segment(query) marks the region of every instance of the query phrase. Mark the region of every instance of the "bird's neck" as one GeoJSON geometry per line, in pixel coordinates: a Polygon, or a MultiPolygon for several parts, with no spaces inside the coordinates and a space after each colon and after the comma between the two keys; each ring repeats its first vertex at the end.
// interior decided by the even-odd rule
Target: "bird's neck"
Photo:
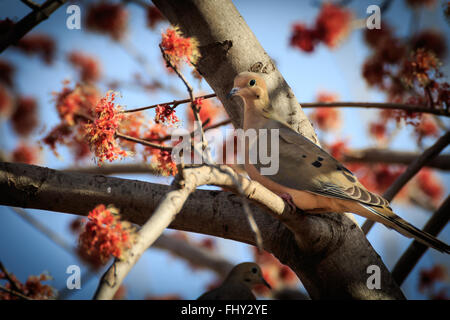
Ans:
{"type": "Polygon", "coordinates": [[[243,129],[246,130],[250,128],[256,129],[263,128],[265,125],[270,119],[267,117],[259,110],[254,106],[250,105],[246,105],[244,108],[244,118],[243,129]]]}

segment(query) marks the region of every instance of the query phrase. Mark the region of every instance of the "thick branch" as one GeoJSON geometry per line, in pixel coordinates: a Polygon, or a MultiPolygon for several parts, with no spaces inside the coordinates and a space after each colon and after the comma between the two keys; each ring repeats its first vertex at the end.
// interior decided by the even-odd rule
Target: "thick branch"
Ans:
{"type": "MultiPolygon", "coordinates": [[[[422,256],[428,248],[428,247],[416,241],[413,241],[408,248],[402,255],[392,271],[392,275],[397,283],[397,284],[401,285],[422,256]]],[[[424,227],[423,230],[435,236],[437,236],[442,229],[446,226],[450,218],[450,197],[447,197],[445,201],[437,211],[433,215],[424,227]]]]}
{"type": "MultiPolygon", "coordinates": [[[[399,164],[409,165],[418,158],[421,154],[415,152],[399,151],[374,148],[367,148],[369,149],[353,150],[349,151],[344,154],[342,160],[344,162],[378,163],[399,164]]],[[[439,155],[427,162],[425,166],[443,170],[450,170],[450,154],[445,154],[443,155],[439,155]]]]}
{"type": "Polygon", "coordinates": [[[68,0],[49,0],[44,3],[40,5],[38,9],[34,10],[22,19],[12,27],[10,31],[4,34],[0,38],[0,53],[2,52],[11,45],[15,44],[25,35],[41,22],[47,19],[50,15],[68,0]]]}
{"type": "Polygon", "coordinates": [[[368,102],[318,102],[314,103],[301,103],[303,108],[331,107],[348,108],[367,108],[384,109],[401,110],[413,113],[427,113],[442,116],[450,116],[450,114],[447,110],[441,109],[436,109],[425,106],[419,105],[415,105],[396,103],[390,103],[382,102],[384,103],[368,102]]]}
{"type": "MultiPolygon", "coordinates": [[[[386,200],[391,201],[400,190],[407,184],[409,180],[413,178],[425,165],[439,154],[450,142],[450,130],[442,136],[430,147],[424,151],[422,155],[415,159],[408,167],[394,182],[383,195],[386,200]]],[[[362,227],[365,234],[369,232],[375,222],[371,220],[366,220],[362,227]]]]}
{"type": "MultiPolygon", "coordinates": [[[[283,214],[284,202],[278,197],[255,182],[250,183],[244,178],[244,189],[248,198],[264,205],[252,205],[251,209],[263,237],[264,249],[272,253],[283,263],[289,266],[299,277],[313,299],[404,299],[403,295],[380,258],[372,248],[354,221],[345,215],[332,214],[316,215],[307,215],[299,212],[288,215],[283,214]],[[381,290],[371,290],[366,287],[368,265],[378,265],[382,271],[381,290]],[[294,231],[299,241],[300,247],[295,240],[294,231]],[[274,216],[268,215],[267,207],[274,216]]],[[[112,204],[119,208],[125,219],[138,224],[143,224],[155,209],[158,203],[168,192],[168,186],[133,180],[129,180],[95,175],[62,172],[26,164],[0,163],[0,204],[85,215],[99,203],[112,204]]],[[[187,200],[181,211],[170,225],[173,229],[202,233],[234,240],[254,245],[254,236],[248,224],[243,222],[242,200],[239,196],[229,192],[206,190],[196,190],[187,200]]]]}

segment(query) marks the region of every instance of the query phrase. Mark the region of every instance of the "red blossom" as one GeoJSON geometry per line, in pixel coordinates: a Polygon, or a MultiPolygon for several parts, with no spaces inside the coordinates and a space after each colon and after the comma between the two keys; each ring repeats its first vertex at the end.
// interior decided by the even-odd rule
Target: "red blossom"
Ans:
{"type": "Polygon", "coordinates": [[[417,175],[416,177],[419,188],[434,201],[437,202],[441,200],[444,194],[444,188],[441,182],[433,171],[427,168],[423,168],[417,175]]]}
{"type": "Polygon", "coordinates": [[[423,6],[426,7],[432,7],[435,3],[437,1],[433,0],[406,0],[407,4],[412,7],[415,8],[423,6]]]}
{"type": "Polygon", "coordinates": [[[72,133],[72,131],[69,125],[65,123],[62,123],[54,128],[48,133],[46,137],[43,138],[43,143],[49,146],[55,154],[56,155],[57,155],[56,150],[56,145],[59,144],[64,144],[67,137],[69,137],[72,133]]]}
{"type": "Polygon", "coordinates": [[[446,41],[444,36],[439,32],[435,30],[423,30],[411,40],[411,45],[413,50],[416,50],[420,48],[425,48],[423,49],[431,51],[439,58],[444,58],[447,50],[446,41]]]}
{"type": "Polygon", "coordinates": [[[323,108],[316,108],[310,117],[313,122],[322,130],[326,131],[335,130],[339,128],[340,124],[340,113],[338,109],[325,107],[323,108]]]}
{"type": "MultiPolygon", "coordinates": [[[[42,300],[53,299],[56,297],[56,290],[49,285],[42,284],[43,281],[53,280],[47,273],[43,273],[38,276],[30,275],[27,280],[24,284],[19,281],[14,274],[10,273],[9,274],[11,278],[22,294],[32,299],[38,300],[42,300]]],[[[0,300],[17,300],[21,298],[3,291],[0,291],[0,300]]],[[[7,280],[6,275],[2,272],[0,272],[0,280],[8,281],[4,286],[8,289],[14,290],[13,285],[7,280]]]]}
{"type": "Polygon", "coordinates": [[[387,130],[385,122],[373,122],[369,124],[369,132],[371,136],[380,141],[384,140],[386,137],[387,130]]]}
{"type": "Polygon", "coordinates": [[[161,171],[163,175],[176,175],[178,171],[175,162],[173,162],[171,155],[171,151],[161,150],[157,150],[159,151],[153,159],[158,163],[158,166],[161,171]]]}
{"type": "Polygon", "coordinates": [[[322,7],[319,15],[316,20],[316,27],[317,37],[322,41],[328,46],[332,48],[336,46],[341,40],[347,36],[350,30],[350,23],[352,19],[352,14],[349,10],[331,3],[325,3],[322,7]]]}
{"type": "Polygon", "coordinates": [[[407,85],[412,86],[416,83],[425,88],[430,82],[430,72],[439,72],[438,68],[440,65],[440,63],[436,56],[432,51],[428,51],[422,48],[420,48],[412,53],[410,59],[406,60],[403,65],[402,74],[403,79],[407,85]]]}
{"type": "Polygon", "coordinates": [[[444,281],[447,279],[447,275],[446,268],[443,266],[438,264],[429,269],[425,269],[420,271],[419,287],[419,289],[422,293],[425,289],[429,289],[433,287],[436,282],[439,282],[444,281]]]}
{"type": "Polygon", "coordinates": [[[368,45],[374,49],[378,48],[386,42],[390,42],[393,38],[392,31],[390,27],[390,26],[385,23],[382,23],[380,29],[367,29],[367,27],[364,31],[364,39],[368,45]]]}
{"type": "Polygon", "coordinates": [[[179,66],[182,60],[189,64],[196,63],[200,55],[198,48],[198,42],[193,38],[186,38],[181,35],[180,29],[168,28],[165,33],[162,33],[162,38],[161,45],[164,51],[170,59],[174,65],[179,66]]]}
{"type": "Polygon", "coordinates": [[[54,56],[56,49],[55,43],[53,39],[49,36],[44,34],[30,34],[32,35],[27,35],[18,41],[17,46],[19,49],[27,54],[39,54],[45,62],[45,63],[50,64],[53,62],[54,56]]]}
{"type": "Polygon", "coordinates": [[[71,126],[75,124],[74,118],[78,114],[89,116],[95,116],[95,107],[100,99],[100,94],[95,86],[84,84],[77,84],[74,89],[64,86],[63,90],[59,93],[54,93],[57,110],[61,119],[71,126]]]}
{"type": "Polygon", "coordinates": [[[439,134],[439,128],[434,118],[428,115],[422,115],[420,123],[415,127],[415,131],[421,140],[424,137],[429,137],[433,136],[437,137],[439,134]]]}
{"type": "Polygon", "coordinates": [[[314,51],[315,46],[318,42],[315,30],[308,28],[305,24],[301,23],[297,23],[293,25],[293,29],[290,41],[290,45],[298,48],[305,52],[310,53],[314,51]]]}
{"type": "Polygon", "coordinates": [[[15,110],[11,117],[13,128],[18,135],[22,136],[27,136],[35,129],[38,124],[37,103],[35,99],[31,97],[18,97],[17,104],[15,110]]]}
{"type": "Polygon", "coordinates": [[[347,141],[341,140],[336,140],[335,142],[328,146],[328,149],[331,155],[335,158],[339,160],[342,160],[343,157],[348,150],[347,143],[347,141]]]}
{"type": "MultiPolygon", "coordinates": [[[[120,132],[124,134],[135,138],[139,138],[143,136],[143,132],[147,131],[149,128],[147,124],[149,122],[146,118],[143,112],[136,112],[132,113],[125,113],[123,118],[120,124],[120,132]]],[[[136,143],[128,141],[122,141],[121,144],[126,147],[134,153],[136,149],[136,143]]]]}
{"type": "Polygon", "coordinates": [[[84,53],[75,51],[69,54],[68,57],[69,62],[74,66],[80,71],[80,77],[82,81],[89,82],[95,82],[100,78],[101,74],[101,70],[100,65],[98,60],[91,56],[84,53]]]}
{"type": "MultiPolygon", "coordinates": [[[[340,116],[340,111],[335,108],[321,107],[315,109],[311,114],[310,119],[322,130],[326,131],[338,129],[341,123],[340,116]]],[[[324,103],[337,101],[338,97],[336,94],[325,92],[320,92],[316,98],[317,102],[324,102],[324,103]]]]}
{"type": "Polygon", "coordinates": [[[6,87],[1,84],[0,85],[0,117],[8,117],[13,113],[14,103],[13,98],[10,92],[6,87]]]}
{"type": "Polygon", "coordinates": [[[175,108],[168,105],[158,105],[155,110],[156,112],[154,121],[158,124],[163,124],[170,125],[178,123],[179,121],[178,117],[176,115],[175,108]]]}
{"type": "Polygon", "coordinates": [[[96,114],[96,120],[85,125],[86,133],[86,137],[98,160],[99,166],[106,160],[113,161],[120,157],[125,157],[129,154],[126,151],[121,149],[116,140],[115,136],[117,128],[120,126],[120,122],[124,116],[120,109],[120,106],[116,106],[114,102],[115,97],[115,93],[108,92],[98,103],[95,110],[96,114]]]}
{"type": "MultiPolygon", "coordinates": [[[[202,98],[198,98],[194,100],[194,103],[199,112],[198,111],[199,118],[202,123],[209,119],[210,123],[214,122],[221,113],[222,109],[218,106],[212,103],[211,100],[206,99],[202,98]]],[[[191,124],[195,121],[192,107],[190,107],[186,109],[187,113],[187,116],[191,124]]]]}
{"type": "Polygon", "coordinates": [[[11,64],[5,60],[0,60],[0,82],[1,82],[11,87],[13,86],[13,74],[15,70],[11,64]]]}
{"type": "Polygon", "coordinates": [[[350,23],[352,19],[352,15],[351,11],[331,3],[325,3],[322,7],[320,12],[316,19],[314,27],[309,27],[302,23],[297,23],[293,25],[290,41],[291,46],[296,47],[304,51],[309,53],[313,51],[317,43],[322,42],[329,47],[333,48],[337,46],[339,42],[347,36],[350,30],[350,23]]]}
{"type": "Polygon", "coordinates": [[[124,35],[126,31],[128,22],[128,12],[121,3],[115,3],[99,2],[91,5],[88,9],[86,21],[86,26],[88,30],[106,34],[110,36],[115,40],[120,40],[124,35]]]}
{"type": "Polygon", "coordinates": [[[12,161],[15,162],[30,164],[34,164],[38,163],[39,157],[39,153],[40,149],[36,146],[26,144],[22,141],[12,153],[12,161]]]}
{"type": "Polygon", "coordinates": [[[89,212],[88,219],[79,237],[79,252],[80,256],[95,267],[103,265],[113,256],[119,259],[124,259],[126,250],[130,248],[133,241],[133,231],[129,223],[120,220],[120,216],[118,210],[112,206],[106,207],[102,203],[89,212]]]}
{"type": "Polygon", "coordinates": [[[377,86],[382,87],[383,83],[383,78],[386,74],[384,70],[384,64],[378,57],[374,56],[365,61],[362,68],[362,74],[365,79],[370,86],[377,86]]]}
{"type": "Polygon", "coordinates": [[[212,238],[203,238],[199,244],[202,247],[206,249],[211,250],[215,249],[216,245],[215,240],[212,238]]]}
{"type": "Polygon", "coordinates": [[[166,19],[162,14],[158,8],[152,5],[149,5],[147,8],[147,25],[152,29],[154,29],[159,22],[167,20],[166,19]]]}

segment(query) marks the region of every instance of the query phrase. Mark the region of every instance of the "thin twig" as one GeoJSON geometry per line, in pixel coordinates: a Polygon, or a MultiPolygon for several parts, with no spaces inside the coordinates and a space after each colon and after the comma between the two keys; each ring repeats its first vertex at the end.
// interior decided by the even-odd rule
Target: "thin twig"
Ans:
{"type": "MultiPolygon", "coordinates": [[[[450,130],[442,136],[430,147],[424,151],[422,155],[418,157],[415,161],[411,163],[408,167],[394,182],[383,195],[386,200],[391,201],[395,196],[408,182],[416,174],[432,159],[438,155],[450,142],[450,130]]],[[[375,222],[367,219],[363,224],[362,229],[366,235],[370,230],[375,222]]]]}
{"type": "Polygon", "coordinates": [[[0,286],[0,290],[1,290],[10,294],[18,297],[25,300],[35,300],[21,293],[14,290],[9,289],[1,285],[0,286]]]}
{"type": "Polygon", "coordinates": [[[172,151],[172,147],[167,146],[163,146],[163,145],[150,142],[146,140],[141,139],[126,135],[119,132],[116,132],[115,136],[118,138],[137,143],[150,147],[158,149],[164,151],[172,151]]]}
{"type": "MultiPolygon", "coordinates": [[[[136,108],[134,109],[124,110],[123,113],[128,113],[137,112],[141,111],[155,108],[159,106],[165,106],[172,105],[172,108],[176,108],[178,105],[191,102],[191,101],[190,97],[189,99],[177,100],[175,100],[171,102],[161,103],[144,107],[136,108]]],[[[200,98],[205,99],[209,99],[217,96],[215,95],[217,94],[210,94],[206,95],[200,96],[194,98],[194,100],[200,98]]]]}
{"type": "Polygon", "coordinates": [[[23,294],[23,291],[22,291],[17,283],[12,277],[1,261],[0,262],[0,270],[3,272],[6,279],[10,283],[13,290],[22,294],[23,294]]]}
{"type": "MultiPolygon", "coordinates": [[[[392,272],[392,276],[398,285],[401,285],[428,248],[427,246],[415,240],[414,240],[400,258],[396,264],[392,272]]],[[[449,195],[441,206],[433,215],[422,230],[436,237],[442,229],[446,226],[450,218],[450,197],[449,195]]]]}

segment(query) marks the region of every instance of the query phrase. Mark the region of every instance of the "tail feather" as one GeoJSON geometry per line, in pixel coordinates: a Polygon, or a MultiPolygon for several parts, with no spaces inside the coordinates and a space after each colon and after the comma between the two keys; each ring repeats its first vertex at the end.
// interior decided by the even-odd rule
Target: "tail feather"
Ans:
{"type": "Polygon", "coordinates": [[[396,230],[407,237],[412,238],[420,242],[441,252],[445,253],[450,254],[450,246],[428,233],[421,230],[409,223],[393,213],[389,208],[383,207],[372,207],[367,205],[361,204],[364,208],[375,214],[377,219],[373,219],[383,223],[386,227],[392,228],[396,230]]]}

